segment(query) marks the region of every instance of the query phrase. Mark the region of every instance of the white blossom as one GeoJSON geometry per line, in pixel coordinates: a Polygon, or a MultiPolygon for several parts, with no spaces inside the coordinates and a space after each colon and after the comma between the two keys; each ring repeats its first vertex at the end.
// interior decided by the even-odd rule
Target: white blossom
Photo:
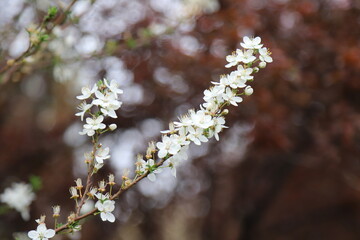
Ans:
{"type": "Polygon", "coordinates": [[[76,98],[80,100],[84,100],[89,98],[96,90],[97,92],[97,86],[95,83],[93,87],[90,91],[90,88],[86,87],[83,87],[81,90],[82,95],[77,96],[76,98]]]}
{"type": "Polygon", "coordinates": [[[205,102],[212,101],[212,100],[221,101],[221,95],[224,91],[225,87],[222,85],[217,85],[213,87],[204,91],[204,96],[203,98],[205,102]]]}
{"type": "Polygon", "coordinates": [[[241,97],[237,96],[235,92],[233,92],[233,90],[229,88],[227,88],[225,94],[223,94],[223,97],[225,100],[231,102],[229,103],[235,106],[239,106],[236,104],[239,103],[243,101],[243,99],[241,97]]]}
{"type": "Polygon", "coordinates": [[[216,113],[214,112],[218,111],[219,107],[220,107],[219,102],[215,101],[217,100],[212,99],[202,104],[200,107],[207,109],[205,110],[211,113],[216,113]]]}
{"type": "Polygon", "coordinates": [[[159,158],[163,158],[169,154],[175,155],[180,149],[182,147],[176,141],[176,136],[172,135],[170,137],[168,136],[163,136],[162,141],[163,142],[158,142],[156,145],[159,150],[158,154],[159,158]]]}
{"type": "Polygon", "coordinates": [[[54,206],[52,207],[53,209],[53,217],[56,218],[60,216],[60,211],[61,209],[59,205],[54,206]]]}
{"type": "Polygon", "coordinates": [[[136,165],[136,173],[138,174],[142,174],[147,170],[146,167],[147,164],[145,160],[144,160],[142,155],[138,154],[137,157],[137,161],[135,165],[136,165]]]}
{"type": "Polygon", "coordinates": [[[228,75],[221,75],[220,78],[219,82],[210,82],[213,84],[217,86],[217,85],[223,87],[221,88],[225,89],[225,87],[230,85],[228,77],[230,76],[228,75]]]}
{"type": "Polygon", "coordinates": [[[20,212],[21,215],[24,220],[29,220],[30,217],[29,212],[29,207],[31,203],[35,198],[35,194],[33,193],[31,185],[24,183],[12,183],[11,187],[5,189],[5,190],[0,196],[0,201],[7,204],[9,207],[13,208],[17,211],[20,212]]]}
{"type": "Polygon", "coordinates": [[[241,54],[239,54],[239,61],[244,63],[247,64],[252,62],[256,60],[256,57],[252,54],[254,54],[254,51],[252,50],[248,50],[244,51],[241,51],[241,54]]]}
{"type": "Polygon", "coordinates": [[[237,71],[235,71],[236,75],[240,77],[242,80],[246,80],[245,81],[244,83],[249,80],[251,80],[255,77],[251,76],[251,75],[253,71],[253,69],[251,68],[245,68],[241,65],[240,64],[237,68],[237,71]]]}
{"type": "Polygon", "coordinates": [[[226,61],[229,63],[224,66],[227,68],[231,68],[229,67],[236,66],[239,62],[239,60],[238,49],[235,53],[234,51],[231,55],[226,56],[226,61]]]}
{"type": "Polygon", "coordinates": [[[201,142],[207,142],[208,140],[206,136],[204,134],[204,129],[200,128],[196,128],[196,129],[192,127],[189,127],[189,131],[188,138],[192,141],[197,145],[201,145],[201,142]]]}
{"type": "Polygon", "coordinates": [[[118,94],[123,94],[123,90],[119,88],[118,87],[118,83],[114,80],[113,79],[110,83],[110,85],[108,80],[105,79],[103,80],[105,84],[110,91],[111,92],[113,93],[116,99],[118,98],[118,94]]]}
{"type": "Polygon", "coordinates": [[[249,37],[245,36],[243,39],[243,42],[239,44],[244,48],[247,49],[259,49],[264,45],[259,43],[261,43],[261,39],[260,37],[256,37],[251,39],[249,37]]]}
{"type": "Polygon", "coordinates": [[[107,184],[106,184],[105,180],[102,180],[98,182],[98,191],[103,192],[107,189],[106,188],[107,184]]]}
{"type": "Polygon", "coordinates": [[[194,126],[205,129],[209,127],[213,124],[212,118],[210,115],[206,114],[206,112],[202,110],[199,110],[199,111],[191,113],[190,117],[194,126]]]}
{"type": "Polygon", "coordinates": [[[95,172],[102,168],[104,165],[105,164],[96,162],[94,166],[94,170],[95,172]]]}
{"type": "Polygon", "coordinates": [[[219,137],[220,136],[217,134],[221,132],[223,128],[228,128],[224,125],[225,123],[225,118],[223,117],[218,117],[214,118],[214,125],[210,129],[209,133],[209,137],[210,137],[214,136],[217,141],[219,141],[219,137]]]}
{"type": "MultiPolygon", "coordinates": [[[[112,212],[115,208],[115,201],[107,199],[104,200],[102,193],[101,195],[102,195],[96,203],[95,206],[101,213],[100,214],[102,221],[106,221],[113,222],[115,221],[115,217],[112,213],[112,212]]],[[[98,197],[99,194],[95,195],[98,197]]]]}
{"type": "Polygon", "coordinates": [[[81,103],[78,107],[78,109],[81,111],[75,114],[76,116],[80,116],[82,122],[83,120],[84,115],[93,105],[91,104],[87,104],[85,101],[81,103]]]}
{"type": "Polygon", "coordinates": [[[192,110],[189,110],[189,113],[184,115],[179,118],[179,122],[174,122],[174,125],[179,128],[180,127],[184,127],[191,126],[193,123],[191,118],[190,117],[191,114],[194,113],[194,110],[190,109],[192,110]]]}
{"type": "Polygon", "coordinates": [[[103,129],[107,128],[106,127],[106,125],[101,122],[104,120],[104,117],[101,115],[96,118],[86,118],[86,123],[88,124],[84,124],[84,128],[82,132],[78,133],[82,135],[88,134],[86,135],[91,136],[93,136],[94,135],[96,130],[103,129]]]}
{"type": "Polygon", "coordinates": [[[108,200],[109,200],[109,194],[108,193],[104,194],[100,193],[96,193],[95,195],[98,199],[99,200],[103,201],[108,200]]]}
{"type": "Polygon", "coordinates": [[[103,161],[110,158],[109,151],[110,153],[110,151],[109,147],[104,148],[102,147],[98,149],[97,150],[95,154],[95,159],[99,164],[103,164],[103,161]]]}
{"type": "Polygon", "coordinates": [[[79,197],[77,189],[74,187],[70,187],[69,191],[71,195],[71,199],[75,198],[75,199],[79,197]]]}
{"type": "MultiPolygon", "coordinates": [[[[228,80],[228,85],[232,88],[236,89],[237,88],[243,88],[247,85],[245,84],[247,80],[246,79],[241,77],[241,72],[235,71],[234,71],[229,74],[227,78],[228,80]]],[[[224,91],[225,93],[225,88],[224,91]]]]}
{"type": "Polygon", "coordinates": [[[93,100],[92,103],[93,104],[101,107],[101,111],[105,116],[109,116],[113,118],[117,118],[117,116],[115,110],[119,109],[121,106],[122,104],[123,103],[117,100],[117,95],[115,94],[104,94],[99,91],[97,91],[96,90],[95,95],[97,99],[93,100]]]}
{"type": "Polygon", "coordinates": [[[271,58],[270,53],[266,47],[259,49],[259,54],[260,54],[259,58],[261,62],[265,62],[270,63],[273,61],[272,56],[271,58]]]}
{"type": "Polygon", "coordinates": [[[55,236],[56,233],[55,230],[51,229],[47,229],[45,223],[40,223],[42,224],[39,224],[36,230],[32,230],[28,232],[28,237],[34,240],[47,240],[55,236]]]}
{"type": "Polygon", "coordinates": [[[97,193],[98,189],[95,187],[91,187],[89,192],[87,194],[89,197],[94,198],[94,197],[97,193]]]}

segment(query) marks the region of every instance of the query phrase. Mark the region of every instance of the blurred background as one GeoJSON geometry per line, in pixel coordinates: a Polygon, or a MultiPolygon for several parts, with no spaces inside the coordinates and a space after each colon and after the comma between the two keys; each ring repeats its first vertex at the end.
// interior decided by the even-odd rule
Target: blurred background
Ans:
{"type": "MultiPolygon", "coordinates": [[[[103,137],[102,142],[111,148],[111,159],[99,173],[98,180],[104,179],[110,173],[116,173],[118,183],[124,169],[133,169],[136,154],[145,152],[148,140],[159,140],[159,131],[168,128],[168,123],[191,108],[197,108],[202,101],[203,91],[210,86],[210,81],[217,81],[220,75],[232,71],[224,68],[226,55],[238,48],[243,36],[260,36],[265,46],[270,48],[274,62],[257,74],[253,83],[254,93],[237,108],[231,106],[226,125],[230,127],[221,133],[220,142],[213,141],[189,149],[190,159],[179,168],[177,179],[165,170],[154,184],[146,179],[129,191],[117,202],[115,223],[102,222],[99,217],[88,217],[81,232],[66,236],[58,236],[53,239],[166,240],[224,240],[301,239],[354,240],[360,238],[360,1],[354,0],[95,0],[79,0],[74,2],[68,17],[53,28],[48,40],[41,45],[38,51],[25,59],[25,63],[12,67],[1,73],[0,98],[0,193],[14,182],[28,182],[32,175],[40,177],[42,185],[31,207],[31,221],[24,221],[16,211],[3,211],[0,216],[0,239],[13,239],[13,233],[26,232],[36,227],[34,220],[42,214],[48,215],[48,228],[52,227],[52,206],[59,204],[63,207],[60,221],[65,222],[67,214],[73,209],[73,201],[69,199],[68,189],[77,177],[85,177],[83,153],[92,147],[87,138],[78,134],[82,127],[80,120],[74,116],[78,102],[75,98],[82,86],[90,85],[104,77],[118,81],[124,91],[122,108],[118,112],[119,118],[114,121],[118,126],[118,130],[103,137]]],[[[25,29],[40,23],[51,5],[65,10],[71,1],[27,0],[0,0],[0,67],[6,66],[8,60],[19,57],[29,47],[29,35],[25,29]]]]}

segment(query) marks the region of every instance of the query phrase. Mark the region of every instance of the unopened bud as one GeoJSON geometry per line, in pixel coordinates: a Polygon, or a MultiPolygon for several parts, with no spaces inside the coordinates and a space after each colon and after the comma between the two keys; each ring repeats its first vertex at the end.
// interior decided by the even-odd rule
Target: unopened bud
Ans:
{"type": "Polygon", "coordinates": [[[76,216],[74,212],[71,212],[67,219],[69,223],[74,222],[76,218],[76,216]]]}
{"type": "Polygon", "coordinates": [[[224,109],[221,113],[221,116],[224,116],[228,114],[229,112],[229,110],[228,109],[224,109]]]}
{"type": "Polygon", "coordinates": [[[247,95],[248,96],[253,94],[253,88],[251,86],[247,86],[244,91],[245,95],[247,95]]]}
{"type": "Polygon", "coordinates": [[[129,186],[129,185],[133,182],[129,179],[125,181],[124,184],[125,187],[129,186]]]}
{"type": "Polygon", "coordinates": [[[266,66],[266,62],[260,62],[259,65],[260,68],[265,68],[266,66]]]}
{"type": "Polygon", "coordinates": [[[117,125],[115,124],[111,124],[110,126],[109,124],[109,128],[111,131],[115,131],[113,130],[117,129],[117,125]]]}

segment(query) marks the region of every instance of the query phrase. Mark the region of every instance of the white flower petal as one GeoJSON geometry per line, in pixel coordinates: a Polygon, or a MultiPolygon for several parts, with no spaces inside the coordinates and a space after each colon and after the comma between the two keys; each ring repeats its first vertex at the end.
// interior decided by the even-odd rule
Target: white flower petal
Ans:
{"type": "Polygon", "coordinates": [[[155,182],[156,180],[156,175],[153,173],[150,173],[150,175],[149,173],[147,177],[150,181],[155,182]]]}
{"type": "Polygon", "coordinates": [[[44,236],[47,238],[51,238],[55,236],[56,232],[52,229],[47,229],[45,232],[44,236]]]}
{"type": "Polygon", "coordinates": [[[39,236],[40,235],[36,232],[38,231],[32,230],[28,232],[28,236],[33,239],[39,236]]]}
{"type": "Polygon", "coordinates": [[[110,222],[114,222],[115,220],[115,216],[111,213],[107,212],[109,213],[106,213],[106,219],[110,222]]]}

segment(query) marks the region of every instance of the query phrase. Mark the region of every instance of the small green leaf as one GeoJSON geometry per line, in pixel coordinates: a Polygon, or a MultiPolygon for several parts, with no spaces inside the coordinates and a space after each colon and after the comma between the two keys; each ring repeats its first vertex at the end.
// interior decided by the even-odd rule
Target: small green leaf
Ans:
{"type": "Polygon", "coordinates": [[[49,8],[48,11],[47,15],[45,16],[44,21],[46,22],[54,18],[56,15],[58,11],[57,7],[53,6],[49,8]]]}
{"type": "Polygon", "coordinates": [[[59,228],[63,226],[65,224],[61,223],[57,223],[55,227],[55,228],[59,228]]]}
{"type": "Polygon", "coordinates": [[[43,34],[39,36],[39,39],[41,42],[46,41],[49,39],[49,35],[45,34],[43,34]]]}
{"type": "Polygon", "coordinates": [[[41,189],[42,187],[42,181],[40,177],[35,175],[31,175],[29,179],[29,181],[32,186],[35,192],[36,191],[37,191],[41,189]]]}

